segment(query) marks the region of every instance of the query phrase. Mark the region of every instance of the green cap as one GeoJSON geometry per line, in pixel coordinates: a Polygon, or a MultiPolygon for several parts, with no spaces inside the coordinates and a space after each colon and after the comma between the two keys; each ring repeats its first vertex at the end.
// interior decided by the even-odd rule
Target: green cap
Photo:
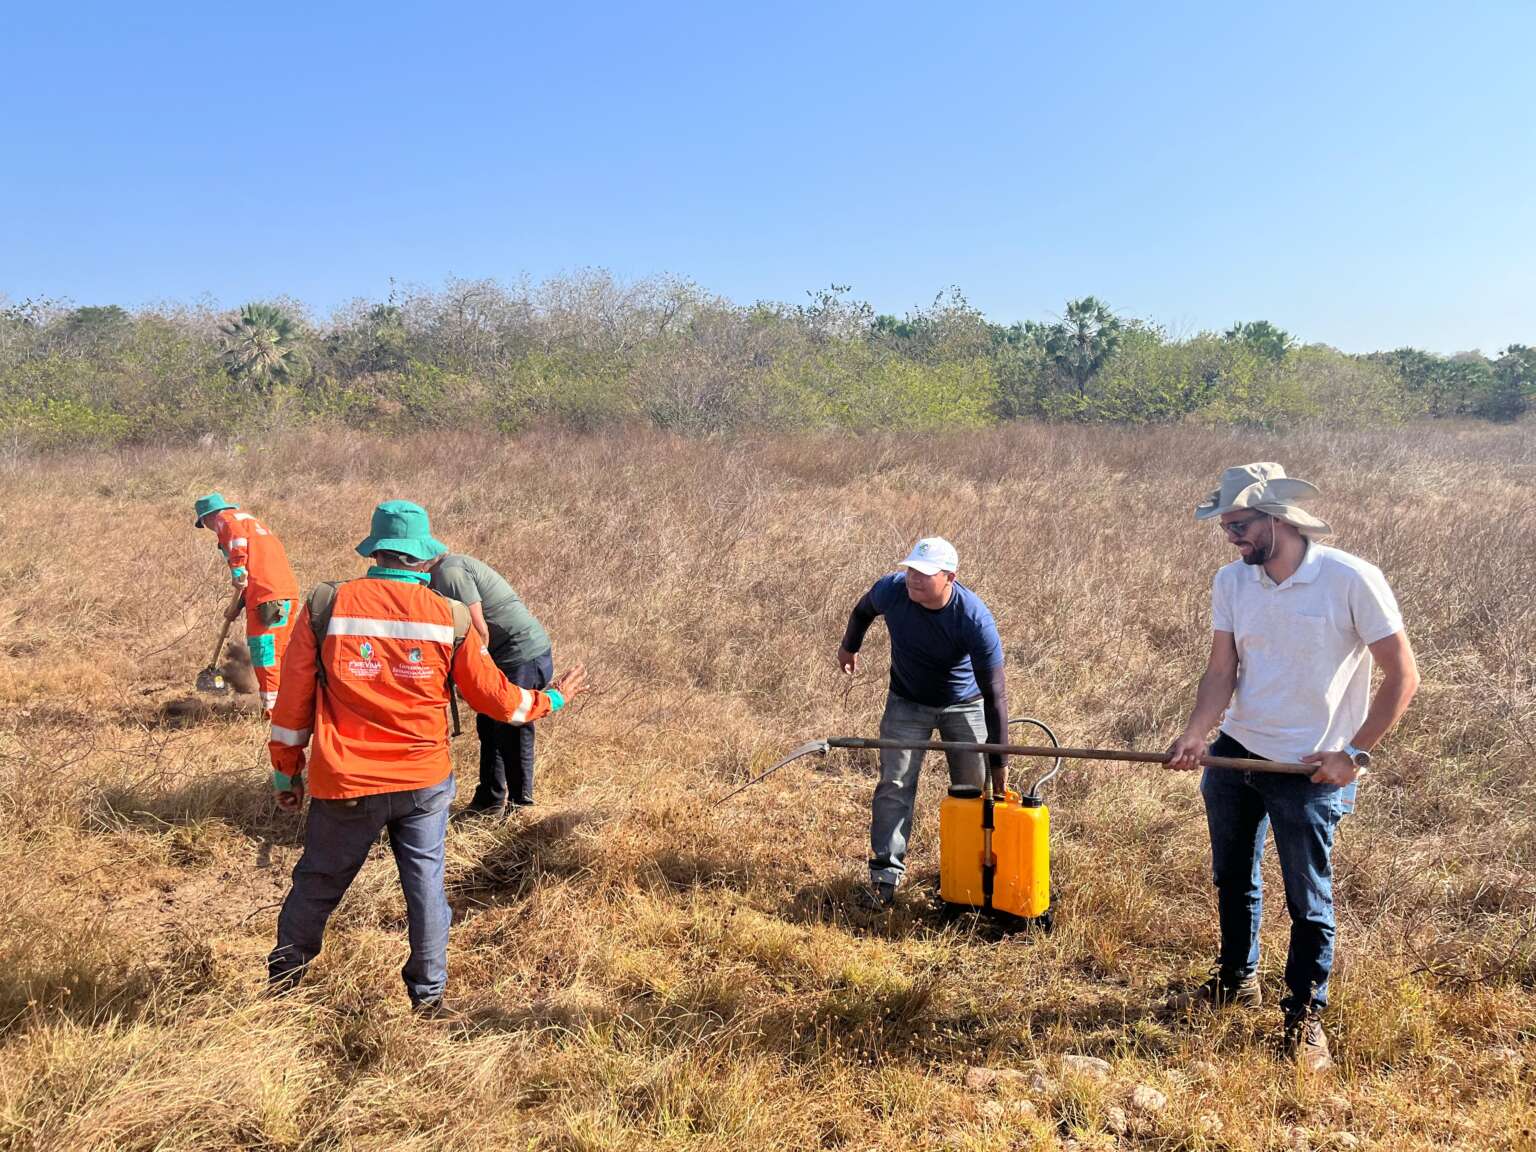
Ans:
{"type": "Polygon", "coordinates": [[[421,560],[431,559],[447,551],[446,546],[431,536],[428,514],[421,506],[409,501],[391,500],[379,504],[373,512],[370,533],[357,547],[356,551],[367,558],[380,550],[399,553],[421,560]]]}
{"type": "Polygon", "coordinates": [[[196,500],[194,527],[202,527],[202,521],[204,517],[218,511],[226,509],[237,509],[238,505],[226,500],[223,495],[217,492],[212,492],[196,500]]]}

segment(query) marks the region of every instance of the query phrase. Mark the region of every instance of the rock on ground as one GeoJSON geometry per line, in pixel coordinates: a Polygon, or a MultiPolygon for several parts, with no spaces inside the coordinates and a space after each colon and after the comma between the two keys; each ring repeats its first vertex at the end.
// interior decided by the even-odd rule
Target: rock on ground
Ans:
{"type": "Polygon", "coordinates": [[[1105,1060],[1095,1057],[1073,1054],[1061,1056],[1061,1068],[1064,1073],[1072,1073],[1097,1081],[1104,1081],[1108,1079],[1111,1071],[1111,1065],[1105,1060]]]}
{"type": "Polygon", "coordinates": [[[1005,1086],[1014,1085],[1022,1085],[1027,1078],[1022,1071],[1007,1069],[996,1069],[977,1066],[973,1066],[965,1073],[965,1085],[968,1089],[978,1092],[995,1091],[1005,1086]]]}

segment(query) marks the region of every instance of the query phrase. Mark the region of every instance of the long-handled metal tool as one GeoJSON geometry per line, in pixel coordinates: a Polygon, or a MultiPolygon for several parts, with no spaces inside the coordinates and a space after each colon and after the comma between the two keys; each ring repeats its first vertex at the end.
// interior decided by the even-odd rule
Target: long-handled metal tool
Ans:
{"type": "MultiPolygon", "coordinates": [[[[721,797],[721,802],[757,784],[791,762],[812,754],[825,754],[834,748],[853,749],[885,749],[962,752],[1028,757],[1094,760],[1117,762],[1167,764],[1171,759],[1167,753],[1144,752],[1096,748],[1072,748],[1015,744],[997,744],[951,741],[924,741],[838,736],[814,740],[802,744],[758,776],[740,785],[721,797]]],[[[1208,768],[1311,776],[1318,770],[1316,765],[1203,755],[1198,758],[1198,764],[1208,768]]]]}
{"type": "MultiPolygon", "coordinates": [[[[213,694],[223,694],[229,692],[229,687],[220,670],[219,663],[227,636],[233,621],[227,610],[211,660],[207,666],[198,673],[195,683],[196,690],[213,694]]],[[[232,604],[244,595],[243,590],[238,590],[232,604]]]]}
{"type": "Polygon", "coordinates": [[[215,694],[224,694],[229,690],[218,664],[226,638],[232,622],[226,619],[221,629],[211,662],[197,674],[195,686],[198,691],[215,694]]]}

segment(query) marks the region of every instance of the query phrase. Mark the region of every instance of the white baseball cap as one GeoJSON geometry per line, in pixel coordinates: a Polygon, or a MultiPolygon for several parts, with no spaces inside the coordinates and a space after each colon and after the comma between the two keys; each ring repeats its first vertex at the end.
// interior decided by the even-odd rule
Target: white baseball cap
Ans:
{"type": "Polygon", "coordinates": [[[914,569],[923,574],[931,576],[941,571],[954,573],[958,566],[958,555],[955,547],[942,537],[929,537],[918,540],[909,555],[897,566],[914,569]]]}

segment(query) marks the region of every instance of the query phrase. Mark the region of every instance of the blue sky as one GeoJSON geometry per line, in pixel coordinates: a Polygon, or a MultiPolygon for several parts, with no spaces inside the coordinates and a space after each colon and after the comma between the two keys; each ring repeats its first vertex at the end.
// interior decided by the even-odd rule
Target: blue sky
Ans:
{"type": "Polygon", "coordinates": [[[1260,318],[1351,352],[1410,345],[1445,353],[1536,339],[1536,3],[994,4],[403,5],[88,4],[12,7],[0,29],[0,293],[129,305],[210,298],[222,306],[286,293],[323,314],[357,296],[383,298],[391,280],[436,287],[448,275],[514,280],[599,265],[623,277],[676,274],[735,300],[796,300],[835,281],[883,311],[901,313],[955,284],[995,320],[1049,319],[1072,297],[1091,293],[1182,334],[1260,318]]]}

